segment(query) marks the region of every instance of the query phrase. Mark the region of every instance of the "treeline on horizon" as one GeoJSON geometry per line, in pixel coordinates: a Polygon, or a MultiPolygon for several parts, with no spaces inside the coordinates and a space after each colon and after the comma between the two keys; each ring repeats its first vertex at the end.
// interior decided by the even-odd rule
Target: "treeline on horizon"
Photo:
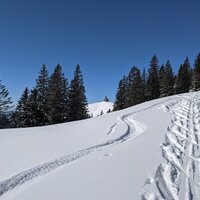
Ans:
{"type": "Polygon", "coordinates": [[[78,120],[85,119],[89,117],[87,107],[87,99],[85,95],[85,89],[84,85],[83,76],[79,65],[77,65],[74,74],[73,78],[69,84],[67,79],[62,71],[62,67],[59,63],[55,68],[53,72],[50,77],[48,71],[45,65],[43,65],[36,80],[36,84],[31,91],[26,87],[23,92],[18,102],[14,111],[10,112],[12,108],[12,102],[7,89],[0,82],[0,115],[0,128],[12,128],[31,127],[48,125],[72,121],[78,120]]]}
{"type": "Polygon", "coordinates": [[[123,77],[119,82],[117,91],[116,98],[114,105],[114,110],[119,110],[147,101],[155,99],[160,97],[164,97],[176,94],[184,93],[192,91],[200,91],[200,52],[196,57],[193,67],[191,65],[187,56],[184,61],[180,66],[177,74],[174,74],[172,65],[169,60],[164,64],[160,66],[159,65],[158,59],[156,55],[153,56],[150,62],[150,65],[146,73],[145,68],[142,73],[139,68],[135,66],[132,67],[128,75],[123,77]]]}
{"type": "MultiPolygon", "coordinates": [[[[36,84],[31,90],[25,88],[15,108],[13,107],[13,103],[5,86],[0,82],[0,128],[10,128],[31,127],[48,125],[84,119],[91,117],[88,113],[88,106],[82,73],[79,65],[76,66],[73,79],[71,80],[70,85],[62,70],[62,66],[58,64],[50,76],[49,73],[45,65],[43,65],[36,80],[36,84]]],[[[185,93],[191,91],[200,91],[200,52],[196,57],[192,68],[188,58],[188,56],[180,66],[177,74],[174,74],[172,65],[169,60],[163,65],[159,66],[158,58],[155,54],[150,61],[150,65],[147,71],[145,69],[141,72],[139,68],[135,66],[132,67],[128,75],[123,77],[119,82],[113,109],[115,111],[120,110],[147,101],[176,94],[185,93]]]]}

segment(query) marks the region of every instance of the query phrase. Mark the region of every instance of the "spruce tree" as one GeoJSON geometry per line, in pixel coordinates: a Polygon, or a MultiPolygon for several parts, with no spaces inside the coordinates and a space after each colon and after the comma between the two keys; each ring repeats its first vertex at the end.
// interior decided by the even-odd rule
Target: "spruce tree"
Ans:
{"type": "Polygon", "coordinates": [[[5,86],[1,83],[1,79],[0,82],[0,114],[4,114],[10,111],[10,110],[13,106],[12,105],[13,101],[12,103],[11,97],[9,97],[9,93],[5,86]]]}
{"type": "Polygon", "coordinates": [[[187,57],[184,62],[185,63],[181,64],[179,69],[178,74],[176,78],[175,85],[175,94],[184,93],[189,92],[191,81],[191,70],[189,61],[188,57],[187,57]]]}
{"type": "Polygon", "coordinates": [[[0,83],[0,128],[7,128],[9,125],[9,118],[8,120],[9,112],[10,112],[12,107],[13,107],[12,104],[13,103],[11,99],[11,97],[9,97],[9,93],[5,86],[1,83],[1,80],[0,83]]]}
{"type": "Polygon", "coordinates": [[[84,85],[83,76],[79,65],[77,65],[74,73],[74,77],[71,82],[70,86],[69,95],[69,117],[70,121],[79,120],[85,119],[89,117],[87,108],[88,104],[87,103],[87,99],[85,95],[85,89],[84,85]]]}
{"type": "Polygon", "coordinates": [[[128,76],[127,93],[127,102],[126,107],[129,107],[140,103],[144,101],[144,95],[142,91],[143,89],[143,82],[140,71],[135,65],[134,67],[132,67],[130,71],[128,76]]]}
{"type": "Polygon", "coordinates": [[[105,96],[104,100],[105,102],[109,102],[109,100],[107,96],[105,96]]]}
{"type": "Polygon", "coordinates": [[[142,90],[143,98],[143,102],[146,101],[146,80],[147,82],[146,71],[144,67],[142,74],[142,90]]]}
{"type": "Polygon", "coordinates": [[[193,73],[192,78],[192,88],[191,86],[192,91],[199,91],[200,89],[200,53],[199,53],[196,58],[195,60],[193,73]]]}
{"type": "Polygon", "coordinates": [[[63,88],[62,92],[63,98],[63,108],[62,117],[64,122],[70,121],[69,120],[69,84],[67,79],[63,77],[63,88]]]}
{"type": "Polygon", "coordinates": [[[168,62],[167,60],[166,65],[162,65],[159,71],[159,75],[160,91],[160,96],[163,97],[171,95],[175,92],[173,91],[174,83],[174,76],[173,72],[172,67],[169,61],[168,62]]]}
{"type": "Polygon", "coordinates": [[[111,113],[111,109],[109,108],[107,112],[107,113],[111,113]]]}
{"type": "Polygon", "coordinates": [[[165,81],[166,82],[165,78],[166,80],[165,75],[166,77],[165,69],[164,65],[162,65],[159,70],[159,80],[160,90],[160,94],[161,98],[163,96],[165,96],[165,83],[166,85],[165,81]]]}
{"type": "Polygon", "coordinates": [[[32,91],[31,89],[31,94],[29,96],[29,102],[28,100],[29,105],[29,109],[30,119],[29,117],[30,126],[32,127],[41,125],[41,120],[43,115],[42,114],[40,109],[39,108],[39,98],[38,91],[37,89],[33,89],[32,91]]]}
{"type": "Polygon", "coordinates": [[[160,91],[159,78],[158,71],[159,69],[158,60],[156,56],[157,55],[154,55],[151,60],[150,65],[150,67],[148,71],[148,75],[146,88],[146,92],[147,100],[150,100],[158,98],[160,95],[160,91]]]}
{"type": "Polygon", "coordinates": [[[66,122],[69,120],[68,113],[68,99],[69,91],[67,79],[64,77],[64,73],[62,72],[62,68],[60,64],[58,64],[55,68],[53,73],[50,78],[49,82],[47,98],[48,116],[48,122],[51,124],[66,122]]]}
{"type": "Polygon", "coordinates": [[[31,125],[30,120],[30,111],[29,96],[29,92],[28,88],[24,88],[26,89],[24,90],[21,97],[18,102],[15,112],[13,114],[12,119],[13,123],[13,127],[29,127],[31,125]]]}
{"type": "Polygon", "coordinates": [[[47,102],[48,94],[49,76],[49,74],[47,70],[45,65],[43,64],[41,69],[39,73],[38,79],[36,81],[36,85],[35,89],[37,90],[38,111],[40,114],[40,119],[38,119],[39,125],[44,125],[48,124],[48,106],[47,102]]]}
{"type": "Polygon", "coordinates": [[[174,84],[175,78],[171,64],[169,60],[166,62],[165,68],[166,78],[166,90],[165,88],[166,94],[164,95],[168,96],[172,95],[174,92],[174,84]]]}
{"type": "Polygon", "coordinates": [[[115,111],[120,110],[126,108],[127,102],[127,78],[124,76],[119,82],[117,91],[116,96],[116,97],[113,110],[115,111]]]}

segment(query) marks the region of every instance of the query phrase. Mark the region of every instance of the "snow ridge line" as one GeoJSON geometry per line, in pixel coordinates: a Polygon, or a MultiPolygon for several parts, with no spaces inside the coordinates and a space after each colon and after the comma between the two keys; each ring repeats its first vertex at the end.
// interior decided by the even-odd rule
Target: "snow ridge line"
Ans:
{"type": "Polygon", "coordinates": [[[160,164],[155,173],[154,177],[147,178],[152,181],[147,180],[145,185],[141,196],[142,200],[197,200],[200,195],[200,189],[199,185],[200,179],[200,148],[199,144],[200,134],[200,119],[199,115],[200,111],[200,93],[196,93],[186,97],[181,98],[178,108],[174,112],[172,117],[171,124],[167,131],[165,141],[161,146],[163,158],[167,161],[160,164]]]}
{"type": "MultiPolygon", "coordinates": [[[[87,148],[71,154],[69,155],[65,155],[59,158],[34,167],[17,174],[4,180],[0,181],[0,198],[8,192],[26,183],[26,182],[30,182],[33,179],[41,177],[53,171],[62,166],[66,165],[87,155],[96,151],[98,151],[108,147],[122,143],[130,140],[143,134],[146,130],[146,126],[143,124],[134,120],[130,117],[134,115],[134,114],[142,112],[152,108],[166,102],[171,100],[171,98],[168,98],[168,99],[152,105],[143,109],[124,115],[123,115],[116,119],[118,119],[118,121],[126,125],[126,131],[119,137],[113,140],[110,140],[104,143],[87,148]]],[[[115,127],[111,127],[110,130],[114,128],[115,127]]]]}

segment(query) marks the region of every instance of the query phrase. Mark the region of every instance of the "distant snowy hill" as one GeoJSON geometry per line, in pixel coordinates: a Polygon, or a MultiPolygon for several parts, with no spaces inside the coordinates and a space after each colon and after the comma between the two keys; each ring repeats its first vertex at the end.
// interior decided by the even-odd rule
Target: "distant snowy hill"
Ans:
{"type": "MultiPolygon", "coordinates": [[[[200,92],[177,95],[146,102],[123,110],[110,113],[102,116],[79,121],[48,126],[33,128],[10,129],[0,130],[0,200],[121,200],[200,200],[200,92]]],[[[110,105],[113,103],[101,102],[102,108],[92,106],[94,111],[103,109],[105,112],[108,108],[104,105],[110,105]]]]}
{"type": "Polygon", "coordinates": [[[114,103],[110,102],[102,101],[104,102],[100,102],[89,104],[88,107],[89,111],[89,115],[95,117],[101,115],[102,111],[104,115],[106,113],[110,110],[111,112],[113,109],[113,104],[114,103]]]}

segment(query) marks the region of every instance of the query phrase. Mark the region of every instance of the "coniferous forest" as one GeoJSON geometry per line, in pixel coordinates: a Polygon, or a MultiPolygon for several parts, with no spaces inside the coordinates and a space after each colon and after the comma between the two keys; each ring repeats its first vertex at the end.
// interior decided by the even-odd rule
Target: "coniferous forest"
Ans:
{"type": "Polygon", "coordinates": [[[170,95],[183,93],[195,91],[200,91],[200,54],[198,54],[195,59],[193,66],[191,66],[188,56],[180,66],[177,74],[173,73],[173,68],[169,60],[166,63],[159,66],[159,62],[157,56],[155,55],[152,57],[147,73],[145,69],[141,72],[139,68],[135,66],[133,66],[127,76],[124,76],[119,82],[114,105],[114,110],[119,110],[147,101],[162,97],[170,96],[170,95]]]}
{"type": "MultiPolygon", "coordinates": [[[[16,105],[14,105],[8,91],[0,80],[0,128],[12,128],[29,127],[49,125],[54,124],[84,119],[89,118],[87,107],[88,103],[86,97],[83,76],[79,65],[76,66],[73,79],[69,83],[63,72],[60,64],[58,64],[50,76],[45,64],[42,66],[35,85],[31,90],[26,87],[16,105]]],[[[173,71],[173,67],[169,60],[165,63],[159,66],[159,60],[155,54],[150,61],[148,71],[144,68],[142,72],[138,67],[134,66],[130,69],[130,72],[119,81],[114,104],[114,111],[123,109],[147,101],[166,96],[200,90],[200,53],[196,57],[193,65],[191,65],[187,56],[178,69],[177,75],[173,71]]]]}
{"type": "Polygon", "coordinates": [[[13,103],[10,99],[8,90],[0,83],[0,100],[1,102],[0,107],[1,117],[0,122],[1,128],[11,128],[30,127],[47,125],[60,123],[89,118],[87,111],[87,99],[85,93],[85,89],[84,85],[83,76],[79,65],[77,65],[75,70],[73,79],[72,79],[70,85],[62,70],[61,64],[58,64],[50,76],[45,65],[43,65],[36,80],[36,85],[30,90],[26,87],[23,92],[15,108],[14,108],[13,103]]]}

